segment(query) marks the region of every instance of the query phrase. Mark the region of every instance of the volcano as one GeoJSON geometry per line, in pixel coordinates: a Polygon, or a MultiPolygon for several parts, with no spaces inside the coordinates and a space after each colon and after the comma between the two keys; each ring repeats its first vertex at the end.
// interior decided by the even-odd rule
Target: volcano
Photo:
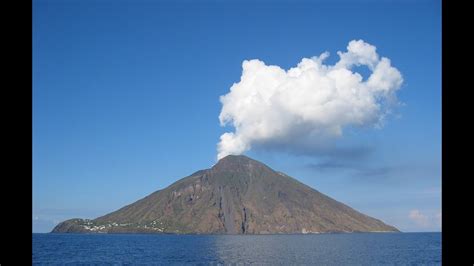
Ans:
{"type": "Polygon", "coordinates": [[[280,234],[346,232],[399,232],[396,228],[359,212],[346,205],[331,198],[285,174],[274,170],[262,163],[242,155],[230,155],[220,160],[210,169],[201,170],[143,198],[118,210],[92,220],[86,219],[70,219],[59,224],[53,229],[52,233],[166,233],[189,234],[280,234]]]}

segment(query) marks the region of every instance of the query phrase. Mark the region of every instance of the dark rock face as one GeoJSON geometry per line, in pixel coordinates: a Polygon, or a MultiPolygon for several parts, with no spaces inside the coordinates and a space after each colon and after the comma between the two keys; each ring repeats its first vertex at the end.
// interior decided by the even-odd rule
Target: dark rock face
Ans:
{"type": "Polygon", "coordinates": [[[244,156],[235,156],[231,155],[222,159],[210,169],[202,170],[178,181],[166,188],[155,192],[146,197],[107,215],[91,220],[74,219],[65,221],[54,228],[53,232],[64,232],[84,233],[93,232],[116,233],[181,233],[244,234],[302,233],[398,231],[396,228],[385,224],[381,221],[358,212],[344,204],[340,203],[284,174],[273,170],[264,164],[244,156]]]}

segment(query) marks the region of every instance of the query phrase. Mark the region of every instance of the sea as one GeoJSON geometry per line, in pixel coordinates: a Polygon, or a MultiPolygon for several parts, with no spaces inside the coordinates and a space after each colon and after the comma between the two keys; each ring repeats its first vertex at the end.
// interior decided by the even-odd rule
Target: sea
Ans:
{"type": "Polygon", "coordinates": [[[357,233],[289,235],[182,235],[160,234],[51,234],[33,233],[32,239],[33,247],[32,262],[36,265],[42,264],[99,265],[256,265],[441,265],[441,233],[357,233]]]}

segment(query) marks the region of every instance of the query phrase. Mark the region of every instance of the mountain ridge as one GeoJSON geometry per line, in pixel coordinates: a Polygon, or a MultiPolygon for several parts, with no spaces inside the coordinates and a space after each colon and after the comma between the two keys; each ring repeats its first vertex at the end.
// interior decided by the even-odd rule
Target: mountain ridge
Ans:
{"type": "Polygon", "coordinates": [[[137,201],[105,215],[92,220],[71,219],[58,224],[51,232],[58,233],[186,233],[207,234],[257,234],[302,233],[355,232],[399,232],[396,228],[357,211],[346,205],[331,198],[285,174],[274,170],[267,165],[243,155],[230,155],[223,158],[210,168],[197,171],[192,174],[177,181],[165,188],[154,192],[137,201]]]}

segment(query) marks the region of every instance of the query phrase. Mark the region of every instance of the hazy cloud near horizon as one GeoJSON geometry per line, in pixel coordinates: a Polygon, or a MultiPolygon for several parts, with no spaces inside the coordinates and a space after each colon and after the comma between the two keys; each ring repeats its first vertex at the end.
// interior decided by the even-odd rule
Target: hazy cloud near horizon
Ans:
{"type": "Polygon", "coordinates": [[[441,210],[440,210],[435,213],[424,213],[417,209],[414,209],[409,212],[408,217],[409,219],[415,223],[418,227],[423,229],[430,228],[440,229],[441,227],[441,221],[442,217],[441,210]]]}
{"type": "Polygon", "coordinates": [[[257,59],[243,61],[241,81],[233,84],[228,94],[221,96],[222,109],[219,118],[221,126],[230,125],[234,127],[234,132],[227,132],[222,135],[217,146],[218,159],[230,154],[241,154],[255,147],[269,147],[273,150],[278,150],[291,153],[312,153],[319,154],[331,151],[331,141],[341,137],[345,128],[350,126],[359,127],[380,127],[394,105],[398,103],[396,92],[403,82],[402,74],[392,65],[390,59],[378,55],[376,47],[361,40],[349,41],[346,52],[338,52],[340,59],[333,65],[325,65],[324,61],[330,54],[324,51],[320,56],[302,59],[297,66],[286,71],[278,66],[268,65],[257,59]],[[365,80],[359,72],[352,70],[356,66],[366,66],[371,74],[365,80]]]}

